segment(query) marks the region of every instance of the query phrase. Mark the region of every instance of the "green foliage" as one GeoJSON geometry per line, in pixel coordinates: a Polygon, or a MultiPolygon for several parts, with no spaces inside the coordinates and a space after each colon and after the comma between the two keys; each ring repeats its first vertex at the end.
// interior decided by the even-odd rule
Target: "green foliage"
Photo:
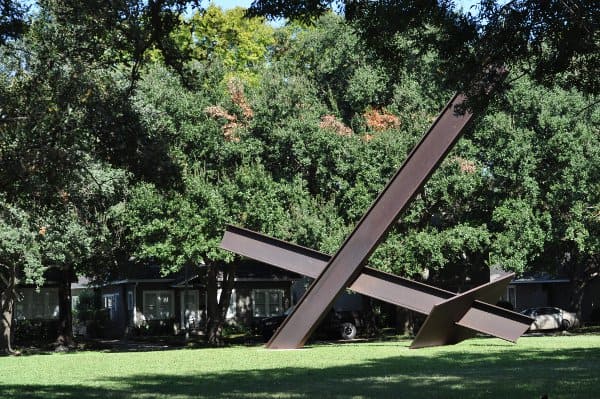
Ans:
{"type": "Polygon", "coordinates": [[[43,281],[43,273],[44,269],[41,258],[39,238],[39,233],[36,232],[30,221],[28,214],[23,210],[13,206],[1,199],[0,202],[0,263],[2,275],[14,273],[11,270],[18,270],[24,274],[26,282],[41,285],[43,281]]]}
{"type": "Polygon", "coordinates": [[[12,39],[20,36],[26,29],[26,19],[25,14],[26,10],[24,6],[21,2],[12,0],[0,0],[0,45],[4,44],[12,39]]]}
{"type": "Polygon", "coordinates": [[[443,71],[448,71],[442,78],[453,87],[461,91],[468,90],[474,76],[481,76],[481,67],[489,65],[501,66],[507,65],[514,70],[521,70],[537,81],[550,87],[557,83],[567,87],[576,87],[586,93],[598,94],[600,89],[597,71],[600,63],[598,28],[600,8],[595,0],[586,0],[573,3],[556,0],[541,3],[534,0],[522,0],[506,2],[491,0],[482,0],[464,12],[451,1],[418,2],[413,0],[403,0],[387,2],[333,1],[290,1],[283,3],[271,0],[259,0],[252,3],[250,15],[263,15],[273,18],[282,17],[310,21],[334,8],[342,9],[347,21],[352,22],[366,43],[392,69],[399,65],[403,69],[410,65],[410,56],[399,50],[396,42],[399,36],[407,36],[413,40],[417,49],[424,52],[434,47],[439,53],[443,71]]]}
{"type": "Polygon", "coordinates": [[[315,21],[314,25],[308,27],[294,23],[285,29],[286,35],[282,36],[277,46],[280,50],[275,55],[285,74],[298,75],[310,81],[318,91],[319,95],[336,114],[340,114],[348,121],[355,112],[362,112],[369,106],[379,106],[384,104],[390,95],[389,77],[372,58],[369,49],[362,46],[358,37],[350,26],[344,23],[342,18],[331,13],[327,13],[315,21]]]}
{"type": "Polygon", "coordinates": [[[496,231],[490,255],[491,264],[499,264],[510,270],[521,272],[526,271],[530,262],[536,259],[543,251],[545,246],[551,239],[551,215],[547,212],[539,214],[539,211],[532,209],[531,203],[527,201],[514,199],[509,199],[495,208],[491,220],[493,224],[491,229],[496,231]]]}
{"type": "Polygon", "coordinates": [[[192,59],[203,61],[222,63],[226,71],[225,80],[227,80],[232,76],[239,78],[245,83],[255,86],[260,80],[259,70],[267,63],[267,56],[271,46],[275,43],[274,30],[270,25],[266,24],[263,18],[246,18],[244,9],[238,7],[224,11],[219,7],[211,3],[205,10],[198,11],[183,23],[178,30],[173,34],[182,49],[190,54],[192,59]]]}
{"type": "Polygon", "coordinates": [[[97,319],[97,314],[101,309],[100,299],[98,294],[92,289],[85,289],[78,294],[78,299],[75,310],[74,314],[74,318],[80,322],[86,322],[93,321],[97,319]]]}
{"type": "MultiPolygon", "coordinates": [[[[551,56],[560,38],[536,44],[537,38],[496,36],[499,22],[522,28],[554,17],[523,12],[523,21],[505,20],[527,1],[510,2],[503,17],[487,1],[480,16],[489,15],[489,27],[474,17],[460,16],[441,2],[411,9],[411,2],[354,4],[345,15],[353,24],[332,13],[275,29],[260,18],[246,19],[241,9],[226,11],[212,5],[184,20],[180,16],[186,1],[138,2],[43,1],[25,37],[1,48],[0,59],[0,189],[7,209],[21,209],[4,223],[7,263],[28,252],[33,258],[20,264],[38,283],[44,266],[76,267],[77,271],[105,279],[115,263],[130,256],[161,263],[166,274],[188,264],[229,264],[234,256],[217,249],[225,224],[232,223],[327,252],[334,252],[391,177],[449,97],[447,75],[471,80],[472,60],[480,60],[479,43],[489,43],[481,51],[495,50],[505,55],[507,42],[515,45],[515,55],[507,60],[541,79],[547,71],[535,69],[551,56]],[[518,60],[533,60],[533,72],[518,60]]],[[[600,121],[597,99],[572,90],[542,87],[523,77],[500,97],[451,152],[370,260],[376,268],[404,275],[465,282],[468,274],[498,264],[520,273],[539,269],[582,271],[588,278],[598,271],[600,192],[600,147],[597,127],[600,121]]],[[[573,62],[554,67],[550,73],[567,72],[559,82],[593,89],[594,77],[574,84],[573,62]]],[[[582,75],[596,61],[588,56],[588,37],[566,58],[581,60],[582,75]]],[[[293,2],[273,7],[294,14],[324,10],[332,1],[312,6],[293,2]]],[[[535,32],[560,32],[547,24],[535,32]]],[[[556,8],[558,21],[566,14],[556,8]]]]}
{"type": "Polygon", "coordinates": [[[596,238],[597,224],[594,214],[599,200],[598,173],[600,165],[599,149],[600,144],[597,132],[598,111],[597,107],[582,112],[589,100],[576,92],[557,89],[547,90],[522,80],[508,96],[508,102],[502,105],[503,110],[492,114],[484,120],[473,136],[482,149],[493,194],[490,198],[496,205],[492,219],[505,232],[499,233],[499,240],[505,241],[504,248],[497,253],[527,253],[536,259],[538,253],[544,256],[539,260],[548,267],[565,262],[566,257],[571,257],[571,265],[563,264],[569,270],[573,263],[588,262],[580,258],[582,246],[586,248],[587,257],[594,257],[600,249],[596,238]]]}

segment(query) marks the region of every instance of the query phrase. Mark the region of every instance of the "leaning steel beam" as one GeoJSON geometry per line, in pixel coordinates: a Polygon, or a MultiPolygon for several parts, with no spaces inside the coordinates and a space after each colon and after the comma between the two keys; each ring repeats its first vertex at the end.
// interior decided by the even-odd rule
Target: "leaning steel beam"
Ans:
{"type": "Polygon", "coordinates": [[[286,349],[302,347],[331,306],[337,295],[360,275],[362,267],[395,222],[400,214],[417,194],[453,146],[472,117],[470,112],[459,113],[455,112],[467,100],[464,95],[458,94],[449,102],[428,131],[408,156],[406,160],[359,222],[354,230],[330,260],[323,271],[309,287],[294,309],[268,343],[267,347],[274,349],[286,349]]]}
{"type": "MultiPolygon", "coordinates": [[[[331,256],[314,250],[269,237],[253,231],[233,226],[227,226],[220,247],[240,255],[296,273],[313,278],[317,278],[326,266],[331,256]]],[[[425,284],[417,282],[373,269],[365,266],[362,273],[348,288],[356,292],[427,315],[437,303],[453,297],[454,293],[425,284]]]]}
{"type": "Polygon", "coordinates": [[[474,288],[444,301],[434,306],[411,345],[411,348],[454,344],[473,336],[473,326],[477,326],[476,331],[484,332],[513,342],[528,329],[532,321],[529,317],[494,306],[482,301],[489,301],[493,298],[498,299],[515,274],[508,274],[499,279],[474,288]]]}
{"type": "MultiPolygon", "coordinates": [[[[314,250],[280,240],[246,229],[234,226],[227,226],[220,247],[238,254],[309,277],[317,277],[326,266],[330,256],[314,250]]],[[[474,336],[476,332],[483,332],[513,342],[530,326],[532,320],[522,315],[488,304],[494,302],[501,296],[510,280],[515,275],[511,273],[504,276],[490,284],[486,284],[471,291],[474,299],[472,305],[451,329],[448,336],[461,338],[445,338],[446,341],[455,343],[474,336]],[[505,321],[514,321],[518,322],[505,326],[501,324],[505,321]]],[[[354,291],[377,299],[427,315],[438,304],[454,298],[456,294],[439,288],[407,279],[364,266],[363,271],[349,288],[354,291]]]]}

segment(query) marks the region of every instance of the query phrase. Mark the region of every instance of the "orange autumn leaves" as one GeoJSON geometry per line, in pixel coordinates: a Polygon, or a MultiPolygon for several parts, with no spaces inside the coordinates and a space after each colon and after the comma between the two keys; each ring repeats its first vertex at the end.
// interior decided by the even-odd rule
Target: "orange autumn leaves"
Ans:
{"type": "MultiPolygon", "coordinates": [[[[390,129],[397,128],[400,126],[400,118],[390,113],[384,109],[371,108],[362,115],[366,126],[370,133],[363,134],[362,139],[367,142],[371,141],[375,136],[376,133],[390,129]]],[[[353,130],[347,126],[333,115],[325,115],[321,117],[320,128],[322,129],[331,131],[341,136],[350,136],[353,134],[353,130]]]]}
{"type": "MultiPolygon", "coordinates": [[[[222,106],[218,105],[206,107],[204,111],[211,119],[225,121],[221,127],[224,139],[229,142],[240,142],[238,130],[247,126],[254,116],[254,112],[245,95],[242,81],[236,78],[231,78],[227,83],[227,90],[233,104],[238,108],[237,112],[229,111],[222,106]]],[[[368,132],[361,137],[363,141],[368,142],[372,140],[377,133],[390,129],[398,128],[401,123],[400,118],[384,109],[369,108],[362,116],[368,132]]],[[[354,131],[335,116],[331,114],[322,115],[319,125],[321,129],[332,132],[340,136],[349,137],[353,135],[354,131]]]]}

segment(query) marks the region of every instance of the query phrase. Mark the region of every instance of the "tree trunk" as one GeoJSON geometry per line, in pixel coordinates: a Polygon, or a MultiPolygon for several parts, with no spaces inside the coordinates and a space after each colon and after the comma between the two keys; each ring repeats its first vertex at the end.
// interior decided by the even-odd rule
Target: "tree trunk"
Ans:
{"type": "Polygon", "coordinates": [[[207,292],[207,317],[206,332],[208,343],[212,345],[218,345],[220,342],[220,337],[219,324],[216,318],[218,313],[217,310],[217,276],[216,265],[212,264],[207,264],[207,282],[206,286],[207,292]]]}
{"type": "Polygon", "coordinates": [[[1,276],[5,287],[0,294],[0,310],[1,314],[0,333],[0,350],[11,355],[17,354],[19,353],[12,348],[13,326],[13,318],[14,304],[17,297],[16,288],[16,268],[13,267],[9,269],[9,276],[1,276]]]}
{"type": "Polygon", "coordinates": [[[215,346],[223,345],[222,334],[223,327],[226,320],[226,314],[229,307],[234,282],[235,272],[235,268],[232,264],[223,270],[223,280],[221,286],[221,292],[218,298],[218,279],[219,275],[218,271],[217,264],[213,263],[207,266],[207,339],[208,343],[215,346]]]}
{"type": "Polygon", "coordinates": [[[2,321],[1,325],[2,332],[0,336],[0,347],[5,353],[10,354],[16,354],[12,347],[12,325],[13,311],[14,301],[11,297],[5,298],[3,297],[1,303],[2,321]]]}
{"type": "Polygon", "coordinates": [[[584,280],[578,279],[573,279],[571,282],[571,295],[569,305],[569,310],[574,312],[581,321],[582,308],[583,298],[587,284],[584,280]]]}
{"type": "Polygon", "coordinates": [[[58,291],[59,313],[58,335],[55,344],[57,351],[64,351],[74,347],[72,324],[71,293],[71,269],[68,267],[62,269],[62,275],[58,291]]]}
{"type": "Polygon", "coordinates": [[[575,257],[570,274],[571,284],[570,311],[575,312],[579,320],[582,320],[582,306],[586,287],[593,279],[597,277],[600,270],[599,260],[597,256],[592,256],[584,255],[582,259],[576,259],[580,257],[575,257]]]}

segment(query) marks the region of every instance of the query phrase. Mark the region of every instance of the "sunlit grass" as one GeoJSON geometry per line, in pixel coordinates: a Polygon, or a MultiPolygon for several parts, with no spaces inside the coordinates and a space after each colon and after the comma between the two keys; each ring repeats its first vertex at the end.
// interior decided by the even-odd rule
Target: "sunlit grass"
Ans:
{"type": "Polygon", "coordinates": [[[187,349],[147,352],[82,352],[71,354],[35,355],[0,359],[0,370],[4,377],[0,385],[0,398],[246,398],[279,397],[302,398],[322,397],[391,398],[538,398],[545,394],[552,398],[594,398],[599,390],[598,373],[600,366],[600,335],[584,336],[524,337],[515,345],[491,338],[473,339],[455,346],[414,350],[408,349],[409,341],[314,345],[301,350],[271,351],[258,347],[234,347],[218,349],[187,349]]]}

